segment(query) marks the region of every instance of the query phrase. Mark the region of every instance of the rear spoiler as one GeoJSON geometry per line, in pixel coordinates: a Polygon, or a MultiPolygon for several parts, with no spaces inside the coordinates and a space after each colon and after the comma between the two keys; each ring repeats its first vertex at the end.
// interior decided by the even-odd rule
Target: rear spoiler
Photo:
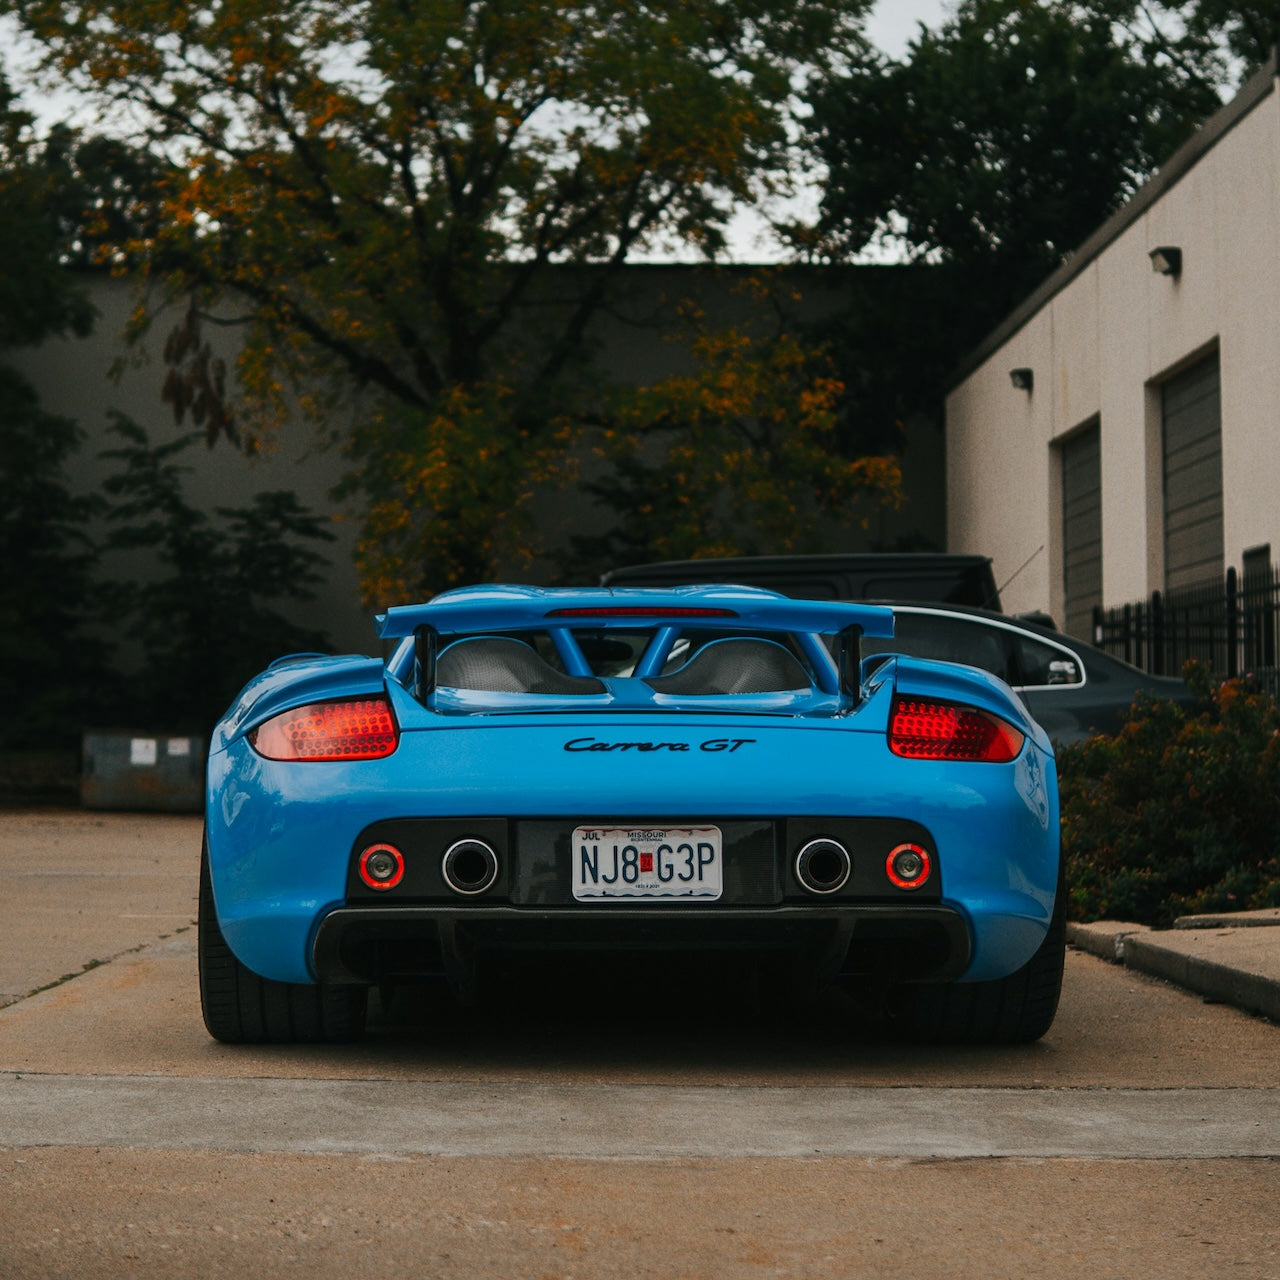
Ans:
{"type": "Polygon", "coordinates": [[[392,607],[375,619],[381,639],[400,639],[428,628],[440,635],[581,627],[616,629],[676,625],[687,628],[723,629],[727,625],[755,630],[836,635],[855,630],[860,635],[890,639],[895,632],[892,609],[854,602],[797,600],[762,589],[729,585],[667,588],[545,588],[513,586],[466,588],[441,594],[426,604],[392,607]]]}

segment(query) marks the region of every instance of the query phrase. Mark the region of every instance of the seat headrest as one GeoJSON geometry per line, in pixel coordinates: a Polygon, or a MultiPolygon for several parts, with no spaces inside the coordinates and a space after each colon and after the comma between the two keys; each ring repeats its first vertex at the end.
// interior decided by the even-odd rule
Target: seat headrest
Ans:
{"type": "Polygon", "coordinates": [[[528,644],[510,637],[480,636],[460,639],[448,645],[437,658],[435,677],[437,685],[472,691],[489,692],[574,695],[604,693],[606,688],[597,678],[572,676],[556,670],[528,644]]]}
{"type": "Polygon", "coordinates": [[[669,674],[650,678],[646,681],[656,692],[688,695],[779,692],[811,689],[812,682],[802,665],[784,646],[774,641],[747,637],[714,640],[701,647],[682,667],[669,674]]]}

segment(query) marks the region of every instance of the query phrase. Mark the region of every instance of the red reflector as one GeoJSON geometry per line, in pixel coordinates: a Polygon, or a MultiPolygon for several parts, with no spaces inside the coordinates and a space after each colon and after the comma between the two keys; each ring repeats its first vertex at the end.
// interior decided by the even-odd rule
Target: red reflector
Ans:
{"type": "Polygon", "coordinates": [[[920,845],[906,843],[895,847],[888,855],[886,861],[886,873],[893,884],[902,889],[910,890],[921,887],[928,879],[931,873],[931,859],[929,853],[920,845]]]}
{"type": "Polygon", "coordinates": [[[282,713],[261,725],[249,737],[260,755],[277,760],[329,761],[374,759],[391,755],[398,747],[398,728],[387,697],[379,697],[311,704],[282,713]]]}
{"type": "Polygon", "coordinates": [[[739,615],[734,610],[718,608],[637,606],[603,606],[591,607],[560,608],[551,611],[544,616],[559,618],[580,618],[584,619],[620,617],[627,618],[735,618],[739,615]]]}
{"type": "Polygon", "coordinates": [[[362,880],[369,888],[380,891],[392,889],[403,879],[405,868],[404,857],[398,848],[389,844],[382,843],[368,846],[359,857],[358,870],[362,880]]]}
{"type": "Polygon", "coordinates": [[[1009,762],[1018,755],[1024,740],[1024,734],[991,713],[962,705],[905,698],[897,698],[894,703],[890,719],[889,746],[894,754],[908,758],[992,762],[1009,762]]]}

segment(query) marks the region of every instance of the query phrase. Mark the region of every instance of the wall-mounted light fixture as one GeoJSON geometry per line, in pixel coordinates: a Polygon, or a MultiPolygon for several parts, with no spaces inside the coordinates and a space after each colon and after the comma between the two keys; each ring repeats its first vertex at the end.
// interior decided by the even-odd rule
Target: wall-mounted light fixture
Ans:
{"type": "Polygon", "coordinates": [[[1034,377],[1033,370],[1027,366],[1011,369],[1010,374],[1011,382],[1014,388],[1029,392],[1033,390],[1034,377]]]}
{"type": "Polygon", "coordinates": [[[1180,276],[1182,268],[1182,250],[1175,246],[1159,246],[1150,252],[1149,257],[1154,271],[1159,274],[1176,278],[1180,276]]]}

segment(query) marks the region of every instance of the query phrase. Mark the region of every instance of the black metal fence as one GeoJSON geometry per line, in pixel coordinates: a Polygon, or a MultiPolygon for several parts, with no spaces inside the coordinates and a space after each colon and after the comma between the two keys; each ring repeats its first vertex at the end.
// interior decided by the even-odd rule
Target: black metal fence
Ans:
{"type": "Polygon", "coordinates": [[[1228,569],[1224,580],[1168,593],[1154,592],[1149,600],[1110,609],[1093,609],[1093,641],[1098,647],[1154,674],[1179,675],[1188,659],[1206,662],[1219,678],[1252,674],[1274,693],[1280,693],[1280,670],[1277,666],[1277,636],[1280,631],[1280,569],[1274,566],[1267,570],[1239,575],[1234,568],[1228,569]]]}

